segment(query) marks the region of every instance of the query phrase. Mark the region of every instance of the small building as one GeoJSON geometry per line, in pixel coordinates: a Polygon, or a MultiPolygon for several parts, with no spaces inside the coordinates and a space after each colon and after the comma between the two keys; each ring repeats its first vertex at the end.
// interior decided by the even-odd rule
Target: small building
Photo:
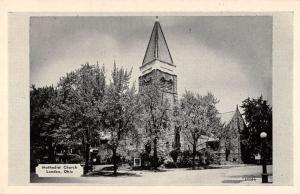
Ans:
{"type": "Polygon", "coordinates": [[[245,130],[246,126],[245,122],[237,106],[235,111],[225,112],[227,113],[222,113],[218,115],[220,117],[221,121],[224,125],[224,133],[223,133],[221,138],[220,139],[220,146],[219,151],[221,162],[222,163],[230,162],[243,163],[242,158],[242,145],[243,135],[242,135],[245,130]]]}

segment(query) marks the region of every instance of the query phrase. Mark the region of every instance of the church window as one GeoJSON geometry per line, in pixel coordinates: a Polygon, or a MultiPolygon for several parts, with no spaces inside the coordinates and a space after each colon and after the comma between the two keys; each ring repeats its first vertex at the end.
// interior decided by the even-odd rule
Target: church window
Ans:
{"type": "Polygon", "coordinates": [[[170,145],[169,146],[169,142],[166,142],[166,148],[169,149],[170,145]]]}
{"type": "Polygon", "coordinates": [[[175,146],[176,148],[180,147],[180,133],[178,129],[176,127],[175,132],[175,146]]]}

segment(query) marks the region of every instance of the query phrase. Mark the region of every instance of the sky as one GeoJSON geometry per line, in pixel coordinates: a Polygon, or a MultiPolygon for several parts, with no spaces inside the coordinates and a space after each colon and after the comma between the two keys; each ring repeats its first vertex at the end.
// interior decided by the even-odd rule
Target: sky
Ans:
{"type": "MultiPolygon", "coordinates": [[[[171,55],[177,70],[178,88],[179,98],[187,90],[204,95],[208,92],[212,92],[219,101],[217,107],[220,113],[234,110],[246,97],[255,98],[261,95],[272,105],[272,17],[268,16],[160,16],[159,20],[167,42],[171,55]]],[[[31,17],[30,22],[30,83],[37,86],[56,85],[60,77],[78,68],[87,62],[91,64],[104,64],[109,80],[111,70],[115,60],[117,66],[132,69],[132,82],[137,85],[140,74],[139,67],[141,66],[155,20],[155,16],[93,16],[89,17],[77,16],[61,17],[31,17]]]]}

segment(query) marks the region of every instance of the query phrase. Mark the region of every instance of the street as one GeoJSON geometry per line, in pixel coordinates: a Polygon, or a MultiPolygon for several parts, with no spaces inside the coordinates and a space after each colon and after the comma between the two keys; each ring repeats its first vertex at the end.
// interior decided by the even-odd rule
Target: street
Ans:
{"type": "MultiPolygon", "coordinates": [[[[139,186],[158,185],[162,186],[169,185],[176,185],[180,186],[185,185],[221,185],[225,184],[230,185],[261,185],[261,177],[262,167],[254,165],[243,165],[245,166],[233,167],[226,167],[215,169],[198,170],[182,169],[164,169],[157,172],[136,170],[138,171],[118,170],[119,174],[116,178],[105,173],[100,173],[102,174],[87,177],[65,178],[62,177],[56,178],[45,177],[41,178],[37,177],[37,175],[31,175],[31,183],[85,183],[105,185],[141,185],[139,186]]],[[[272,174],[272,166],[268,166],[268,173],[272,174]]],[[[272,177],[269,177],[269,182],[272,182],[272,177]]]]}

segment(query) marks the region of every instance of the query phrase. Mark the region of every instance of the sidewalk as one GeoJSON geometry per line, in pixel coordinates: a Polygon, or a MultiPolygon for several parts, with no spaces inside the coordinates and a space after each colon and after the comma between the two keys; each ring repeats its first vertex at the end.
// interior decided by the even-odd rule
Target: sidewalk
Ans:
{"type": "MultiPolygon", "coordinates": [[[[99,174],[95,174],[94,176],[70,178],[57,177],[53,178],[46,178],[32,177],[31,182],[46,183],[85,183],[103,185],[130,185],[145,186],[158,185],[163,186],[170,185],[168,186],[175,185],[181,186],[186,185],[219,185],[262,185],[261,180],[261,166],[247,166],[249,165],[241,167],[222,168],[212,169],[199,170],[183,169],[167,169],[158,172],[137,170],[132,171],[128,170],[118,170],[120,176],[112,176],[110,171],[103,172],[99,174]]],[[[272,173],[272,166],[268,166],[268,173],[272,173]]],[[[270,182],[272,181],[272,177],[273,176],[269,177],[270,182]]],[[[273,185],[271,184],[263,184],[266,185],[273,185]]]]}

